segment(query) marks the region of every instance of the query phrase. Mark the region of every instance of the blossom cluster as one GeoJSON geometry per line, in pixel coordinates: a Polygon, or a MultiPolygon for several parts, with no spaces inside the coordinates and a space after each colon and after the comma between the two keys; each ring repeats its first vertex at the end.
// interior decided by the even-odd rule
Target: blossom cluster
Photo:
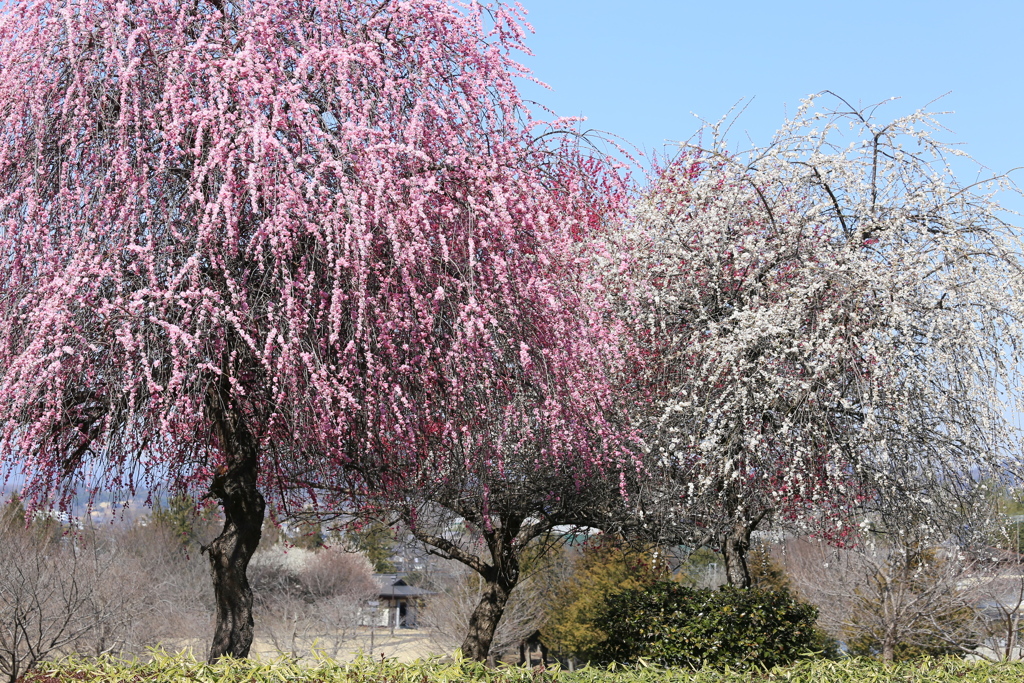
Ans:
{"type": "Polygon", "coordinates": [[[225,400],[260,444],[263,487],[270,496],[296,482],[323,483],[367,462],[396,481],[472,462],[499,469],[508,453],[527,452],[539,463],[566,460],[601,463],[616,439],[604,418],[617,343],[607,318],[594,310],[603,295],[585,271],[589,236],[601,228],[621,180],[609,163],[583,152],[571,133],[549,135],[520,102],[514,79],[527,73],[512,57],[523,48],[523,23],[515,8],[428,0],[381,4],[358,0],[143,0],[28,1],[8,9],[0,22],[0,324],[0,469],[21,473],[38,500],[87,485],[205,487],[224,461],[210,405],[225,400]]]}

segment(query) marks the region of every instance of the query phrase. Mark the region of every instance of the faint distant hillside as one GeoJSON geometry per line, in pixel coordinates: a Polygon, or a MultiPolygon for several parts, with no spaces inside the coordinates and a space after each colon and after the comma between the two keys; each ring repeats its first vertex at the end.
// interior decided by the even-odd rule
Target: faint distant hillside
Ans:
{"type": "MultiPolygon", "coordinates": [[[[155,498],[148,492],[139,492],[135,496],[127,497],[114,493],[101,493],[93,499],[91,506],[87,497],[81,496],[74,498],[70,517],[82,522],[88,517],[95,524],[118,523],[133,524],[149,513],[155,498]]],[[[20,490],[20,486],[10,483],[0,487],[0,502],[6,502],[20,490]]]]}

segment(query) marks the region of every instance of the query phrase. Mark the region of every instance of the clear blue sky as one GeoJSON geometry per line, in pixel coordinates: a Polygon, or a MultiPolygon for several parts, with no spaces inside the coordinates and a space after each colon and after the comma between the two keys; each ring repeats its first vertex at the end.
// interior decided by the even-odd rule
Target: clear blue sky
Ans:
{"type": "MultiPolygon", "coordinates": [[[[585,115],[589,126],[619,135],[643,149],[660,149],[666,140],[686,139],[699,125],[691,113],[716,121],[740,98],[754,98],[734,132],[747,132],[756,143],[764,143],[802,97],[828,88],[853,102],[872,103],[897,95],[903,99],[884,108],[894,115],[915,110],[950,91],[932,108],[956,112],[942,119],[953,132],[943,139],[967,143],[965,149],[979,161],[1000,172],[1024,165],[1024,0],[869,0],[840,2],[797,0],[724,0],[720,3],[661,0],[522,0],[537,33],[528,40],[536,56],[523,60],[553,91],[524,86],[524,94],[553,108],[560,115],[585,115]]],[[[1024,184],[1023,171],[1013,174],[1019,186],[1024,184]]]]}

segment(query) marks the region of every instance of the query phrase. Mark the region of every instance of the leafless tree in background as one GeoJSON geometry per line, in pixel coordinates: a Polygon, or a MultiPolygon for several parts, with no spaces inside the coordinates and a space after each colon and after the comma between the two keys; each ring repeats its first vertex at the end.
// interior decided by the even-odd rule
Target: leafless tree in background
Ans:
{"type": "Polygon", "coordinates": [[[7,506],[0,530],[0,673],[14,680],[46,657],[73,652],[89,655],[116,654],[143,654],[147,648],[159,644],[172,648],[186,647],[207,634],[212,617],[212,592],[208,579],[208,563],[169,529],[143,522],[130,527],[111,525],[94,528],[63,525],[53,519],[38,519],[26,524],[23,511],[10,515],[16,504],[7,506]]]}
{"type": "Polygon", "coordinates": [[[199,546],[186,544],[169,529],[139,525],[121,532],[113,531],[109,542],[112,546],[112,551],[126,566],[122,573],[129,577],[130,566],[137,566],[138,576],[148,577],[147,581],[141,582],[136,578],[133,583],[145,583],[144,605],[139,608],[126,651],[135,654],[142,654],[146,648],[159,644],[175,649],[200,644],[203,648],[213,620],[214,610],[214,596],[209,580],[209,562],[199,554],[199,546]]]}
{"type": "Polygon", "coordinates": [[[973,649],[977,636],[980,568],[978,562],[954,548],[895,541],[868,543],[854,549],[837,549],[820,542],[797,540],[787,544],[784,556],[785,567],[800,597],[818,607],[820,625],[855,650],[876,653],[884,660],[893,661],[901,647],[926,652],[973,649]]]}
{"type": "Polygon", "coordinates": [[[1001,549],[991,549],[983,559],[983,569],[966,582],[976,595],[976,631],[979,637],[977,647],[970,648],[969,653],[979,658],[996,661],[1021,659],[1020,629],[1021,614],[1024,609],[1024,564],[1017,553],[1001,549]]]}
{"type": "Polygon", "coordinates": [[[146,627],[150,613],[160,603],[139,577],[160,575],[159,569],[145,564],[120,542],[129,534],[105,529],[86,531],[77,537],[79,560],[78,571],[81,582],[88,587],[88,595],[82,606],[83,613],[90,626],[74,642],[74,651],[85,655],[98,656],[105,654],[134,652],[150,642],[146,627]]]}
{"type": "Polygon", "coordinates": [[[0,555],[0,672],[12,683],[46,657],[73,643],[93,626],[87,610],[91,587],[83,580],[78,551],[68,539],[45,538],[32,529],[9,529],[4,530],[0,555]]]}
{"type": "Polygon", "coordinates": [[[380,588],[373,576],[371,564],[363,555],[333,548],[325,548],[315,552],[292,551],[288,556],[273,550],[259,553],[251,569],[256,600],[257,638],[266,638],[277,651],[299,659],[315,651],[334,658],[344,653],[343,646],[354,637],[367,602],[378,596],[380,588]]]}

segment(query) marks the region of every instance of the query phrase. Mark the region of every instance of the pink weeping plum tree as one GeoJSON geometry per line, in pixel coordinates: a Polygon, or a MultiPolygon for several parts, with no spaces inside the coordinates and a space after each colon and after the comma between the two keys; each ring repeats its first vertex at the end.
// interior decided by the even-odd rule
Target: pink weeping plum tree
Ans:
{"type": "Polygon", "coordinates": [[[523,46],[522,20],[510,7],[428,0],[34,0],[3,5],[0,30],[0,470],[22,484],[32,505],[68,505],[73,494],[164,488],[214,499],[224,510],[224,529],[207,547],[218,608],[210,659],[247,656],[253,637],[252,596],[245,570],[260,538],[265,507],[291,496],[298,476],[339,477],[369,458],[377,477],[352,477],[354,487],[402,482],[428,460],[439,475],[479,461],[500,472],[502,454],[525,453],[541,467],[553,462],[609,462],[605,352],[616,348],[596,286],[585,277],[589,235],[618,210],[605,191],[615,169],[533,121],[516,94],[515,78],[527,74],[512,58],[523,46]]]}
{"type": "MultiPolygon", "coordinates": [[[[547,170],[553,173],[564,211],[584,218],[569,240],[577,257],[561,260],[557,276],[542,286],[549,290],[546,298],[520,298],[510,310],[494,310],[487,346],[497,365],[463,367],[444,358],[429,362],[437,374],[461,373],[467,376],[436,409],[473,415],[469,424],[459,422],[461,433],[448,428],[440,414],[430,417],[411,438],[387,448],[365,449],[357,461],[340,470],[321,460],[292,462],[288,482],[300,493],[299,502],[315,497],[315,515],[341,523],[374,519],[401,526],[437,556],[462,563],[480,576],[482,592],[468,619],[460,650],[465,657],[481,661],[496,655],[492,647],[499,624],[530,560],[535,563],[547,552],[560,547],[581,528],[601,528],[621,521],[623,478],[640,476],[634,459],[637,443],[622,400],[633,396],[621,391],[624,339],[592,265],[602,255],[591,247],[614,223],[626,198],[624,181],[599,158],[578,157],[572,148],[554,154],[547,170]],[[589,205],[573,207],[577,197],[586,197],[589,205]],[[584,180],[592,189],[575,186],[584,180]]],[[[441,315],[456,320],[460,314],[447,303],[465,294],[447,297],[441,315]]]]}

